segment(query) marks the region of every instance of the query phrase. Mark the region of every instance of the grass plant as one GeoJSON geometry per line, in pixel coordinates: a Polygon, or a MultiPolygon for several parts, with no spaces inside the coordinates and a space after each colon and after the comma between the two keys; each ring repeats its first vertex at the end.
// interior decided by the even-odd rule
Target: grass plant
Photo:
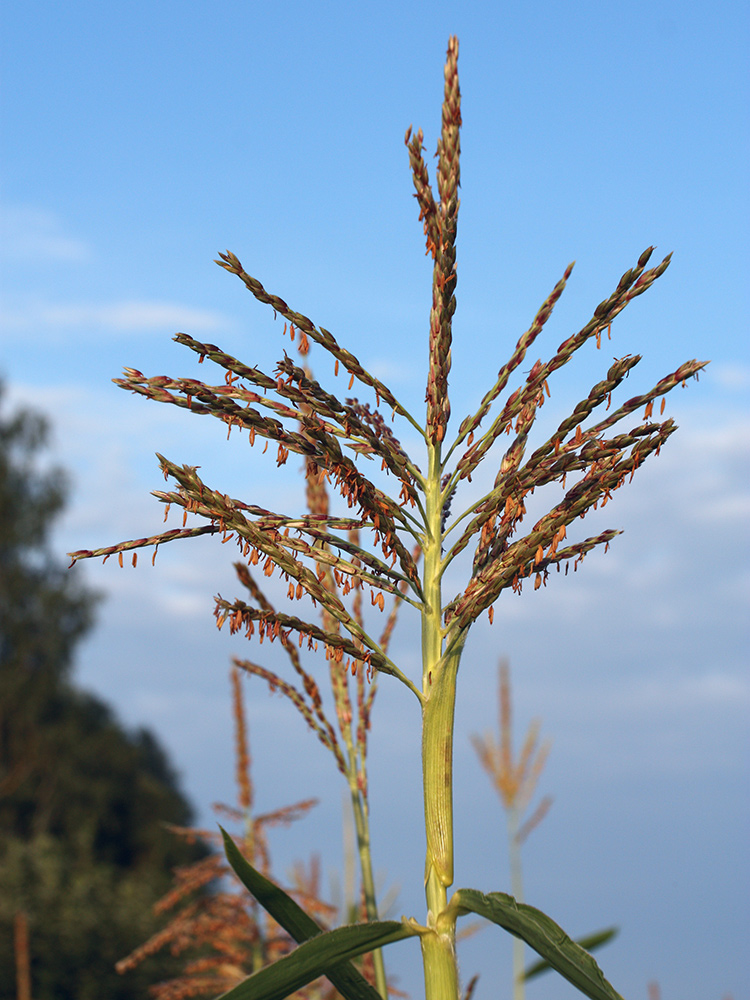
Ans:
{"type": "MultiPolygon", "coordinates": [[[[548,756],[551,744],[548,739],[539,745],[540,721],[533,720],[528,729],[518,757],[514,759],[513,747],[512,704],[509,665],[502,660],[499,671],[499,744],[488,732],[484,736],[472,735],[472,743],[482,766],[490,777],[506,812],[511,894],[517,902],[523,903],[524,896],[521,848],[528,836],[543,820],[552,805],[552,798],[548,795],[543,796],[526,820],[524,814],[529,806],[548,756]]],[[[527,969],[524,965],[525,945],[523,938],[513,937],[513,1000],[525,1000],[525,982],[552,968],[546,959],[540,960],[527,969]]],[[[590,952],[611,940],[618,932],[618,928],[611,927],[580,939],[576,942],[590,952]]]]}
{"type": "MultiPolygon", "coordinates": [[[[517,760],[513,758],[512,705],[508,662],[500,662],[499,719],[500,743],[496,744],[490,734],[472,736],[472,743],[482,766],[489,775],[506,811],[511,893],[518,903],[524,901],[521,847],[527,837],[546,815],[552,803],[550,795],[543,797],[525,822],[523,816],[534,794],[538,780],[546,762],[550,747],[549,740],[539,745],[540,724],[536,719],[530,724],[517,760]]],[[[513,938],[513,1000],[524,1000],[524,941],[520,938],[513,938]]]]}
{"type": "MultiPolygon", "coordinates": [[[[372,675],[368,684],[363,670],[356,671],[351,679],[348,671],[342,669],[335,655],[328,658],[328,674],[335,710],[335,725],[327,716],[317,683],[303,665],[297,645],[282,637],[281,642],[291,666],[302,684],[302,690],[292,685],[277,673],[250,660],[235,658],[233,663],[248,674],[265,680],[272,691],[279,691],[291,701],[309,727],[333,756],[337,767],[346,780],[355,832],[364,915],[370,922],[378,919],[378,910],[370,838],[367,762],[368,735],[377,687],[377,675],[372,675]]],[[[360,628],[364,630],[361,581],[355,576],[351,581],[336,570],[329,559],[317,560],[317,576],[321,585],[337,600],[351,592],[351,613],[360,628]]],[[[325,479],[320,476],[318,466],[309,459],[306,463],[306,496],[308,515],[330,522],[329,495],[325,479]]],[[[235,567],[239,580],[246,588],[257,606],[273,613],[273,607],[244,562],[237,562],[235,567]]],[[[378,640],[379,650],[387,653],[405,586],[403,582],[392,600],[387,620],[378,640]]],[[[380,948],[369,957],[376,989],[384,999],[388,993],[384,959],[380,948]]],[[[338,623],[324,605],[320,611],[321,626],[328,633],[338,632],[338,623]]],[[[360,546],[360,535],[358,527],[349,527],[348,538],[354,552],[360,546]]],[[[301,337],[297,347],[304,358],[309,352],[309,342],[301,337]]],[[[306,364],[302,370],[309,381],[313,376],[306,364]]],[[[330,550],[324,541],[320,547],[330,557],[330,550]]],[[[356,567],[362,564],[355,554],[352,561],[356,567]]]]}
{"type": "MultiPolygon", "coordinates": [[[[255,971],[290,953],[295,940],[253,899],[238,891],[237,880],[221,849],[200,860],[176,869],[173,887],[155,904],[155,912],[168,918],[164,927],[116,965],[122,975],[165,948],[181,959],[181,973],[150,988],[154,1000],[186,1000],[190,998],[211,998],[236,986],[255,971]]],[[[233,665],[231,677],[235,740],[236,807],[216,803],[214,809],[224,822],[231,821],[239,825],[237,840],[245,857],[268,877],[271,872],[271,857],[268,833],[273,827],[286,826],[304,817],[317,802],[311,798],[260,815],[255,806],[247,723],[241,687],[241,670],[233,665]]],[[[296,864],[288,892],[326,926],[336,917],[335,909],[321,899],[319,864],[314,856],[307,865],[296,864]]],[[[191,841],[199,840],[222,848],[223,838],[217,831],[170,826],[175,835],[191,841]]],[[[319,980],[298,993],[298,1000],[332,1000],[339,995],[331,985],[319,980]]]]}
{"type": "MultiPolygon", "coordinates": [[[[343,499],[343,514],[321,507],[284,515],[226,494],[201,479],[196,468],[158,456],[161,469],[173,486],[155,497],[184,511],[183,527],[108,547],[71,553],[73,559],[116,555],[122,566],[125,552],[203,534],[234,541],[246,566],[280,576],[288,587],[289,606],[277,611],[248,585],[245,599],[216,598],[217,625],[248,636],[324,652],[334,687],[353,677],[359,700],[379,673],[402,685],[413,701],[415,725],[421,726],[425,835],[425,916],[394,921],[374,919],[326,932],[277,887],[273,888],[228,839],[227,852],[242,881],[299,943],[299,948],[235,986],[226,997],[280,1000],[324,972],[348,999],[379,995],[351,975],[351,959],[395,941],[415,936],[421,944],[426,1000],[457,1000],[460,992],[455,943],[457,919],[476,912],[526,941],[558,972],[594,1000],[618,997],[591,957],[548,916],[505,893],[460,889],[448,895],[454,880],[452,787],[454,711],[459,669],[471,626],[507,591],[520,593],[524,585],[546,586],[552,570],[577,568],[587,554],[614,541],[616,529],[583,538],[567,536],[589,510],[605,505],[676,429],[672,419],[661,420],[666,394],[699,373],[705,362],[687,361],[648,390],[612,406],[612,396],[641,359],[629,354],[615,361],[548,438],[529,451],[529,438],[553,376],[587,343],[609,338],[618,314],[666,271],[670,257],[648,268],[653,248],[646,249],[579,330],[523,372],[521,366],[544,328],[573,270],[568,266],[474,410],[451,431],[449,385],[453,317],[456,306],[456,248],[459,207],[461,101],[458,77],[458,40],[449,39],[440,137],[437,146],[437,192],[429,181],[421,131],[406,133],[406,144],[432,275],[425,416],[420,420],[331,333],[269,291],[227,250],[216,263],[242,282],[254,298],[284,320],[284,331],[330,355],[334,377],[344,381],[344,393],[326,388],[286,354],[270,375],[182,332],[174,339],[225,373],[216,386],[192,378],[150,377],[130,368],[116,384],[140,395],[214,417],[275,449],[279,466],[294,452],[306,460],[309,483],[325,484],[343,499]],[[421,677],[412,677],[401,667],[370,622],[351,605],[354,595],[377,615],[393,599],[418,618],[421,635],[421,677]],[[546,486],[555,494],[549,509],[529,527],[525,522],[527,498],[546,486]],[[492,465],[495,481],[478,500],[465,487],[484,460],[492,465]],[[463,566],[473,555],[460,591],[446,600],[442,590],[447,569],[463,566]],[[420,455],[408,454],[391,428],[395,420],[421,443],[420,455]],[[293,610],[294,601],[312,602],[323,618],[293,610]],[[372,396],[372,405],[344,395],[355,385],[372,396]],[[189,513],[201,519],[198,526],[186,527],[189,513]],[[362,457],[374,459],[368,476],[362,457]]],[[[307,674],[309,719],[324,742],[333,738],[317,713],[316,682],[307,674]]],[[[351,747],[344,734],[344,770],[348,777],[358,773],[358,734],[351,729],[351,747]]],[[[350,724],[339,714],[340,732],[350,724]]],[[[347,712],[343,695],[336,712],[347,712]]]]}

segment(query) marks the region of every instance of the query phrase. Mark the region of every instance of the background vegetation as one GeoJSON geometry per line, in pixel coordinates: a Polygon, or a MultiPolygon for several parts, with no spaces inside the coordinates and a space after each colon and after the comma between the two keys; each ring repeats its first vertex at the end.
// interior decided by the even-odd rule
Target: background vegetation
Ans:
{"type": "Polygon", "coordinates": [[[148,730],[126,731],[103,701],[77,688],[72,677],[75,647],[93,624],[96,594],[78,584],[49,552],[47,536],[65,501],[65,478],[59,470],[40,471],[38,464],[48,431],[44,420],[28,410],[9,415],[0,411],[0,998],[15,1000],[14,922],[24,913],[28,929],[30,967],[34,1000],[141,1000],[148,984],[174,970],[176,962],[167,954],[125,976],[118,976],[113,965],[160,926],[151,906],[170,885],[173,867],[197,860],[206,849],[177,838],[164,824],[187,825],[192,813],[159,741],[148,730]]]}

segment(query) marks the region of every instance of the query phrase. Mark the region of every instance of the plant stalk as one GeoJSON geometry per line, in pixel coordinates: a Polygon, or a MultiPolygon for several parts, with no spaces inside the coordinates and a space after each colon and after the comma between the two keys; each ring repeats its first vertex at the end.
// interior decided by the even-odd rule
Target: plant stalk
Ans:
{"type": "MultiPolygon", "coordinates": [[[[511,893],[518,904],[524,902],[521,855],[521,843],[519,837],[520,817],[518,807],[511,805],[508,810],[507,821],[509,856],[509,862],[511,881],[511,893]]],[[[513,983],[513,1000],[524,1000],[525,994],[524,968],[525,964],[525,946],[523,940],[514,936],[513,941],[512,963],[513,983]]]]}
{"type": "Polygon", "coordinates": [[[425,609],[422,615],[423,702],[422,735],[423,777],[426,841],[425,884],[428,933],[421,937],[425,982],[425,1000],[457,1000],[459,987],[455,948],[455,919],[439,919],[447,905],[447,890],[453,881],[453,829],[452,784],[453,731],[457,671],[464,640],[454,644],[448,657],[443,657],[441,578],[442,502],[440,483],[440,444],[436,442],[429,446],[429,463],[426,487],[426,529],[423,547],[425,609]]]}
{"type": "MultiPolygon", "coordinates": [[[[352,766],[349,770],[349,784],[355,825],[364,899],[368,921],[375,921],[379,919],[372,865],[372,858],[370,845],[369,822],[367,804],[356,782],[356,769],[352,766]]],[[[375,977],[375,987],[384,1000],[388,998],[387,980],[382,950],[378,949],[372,952],[375,977]]]]}

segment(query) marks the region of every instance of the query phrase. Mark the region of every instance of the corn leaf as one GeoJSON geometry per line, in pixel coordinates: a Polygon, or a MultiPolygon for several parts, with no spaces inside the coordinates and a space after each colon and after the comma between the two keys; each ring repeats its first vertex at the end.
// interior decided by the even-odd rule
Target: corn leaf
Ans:
{"type": "MultiPolygon", "coordinates": [[[[220,827],[224,842],[226,856],[233,869],[244,885],[264,908],[289,934],[299,944],[316,937],[324,936],[322,927],[286,893],[249,864],[225,830],[220,827]]],[[[380,996],[355,967],[348,962],[335,969],[323,970],[331,982],[346,1000],[381,1000],[380,996]]],[[[247,997],[286,996],[286,993],[239,992],[249,981],[245,980],[224,996],[236,998],[247,997]]],[[[251,979],[255,985],[247,990],[263,989],[256,982],[257,972],[251,979]]],[[[301,985],[311,981],[323,972],[318,972],[309,978],[305,978],[301,985]]],[[[371,949],[366,946],[362,951],[354,952],[355,956],[371,949]]],[[[399,929],[402,925],[397,922],[389,922],[399,929]]],[[[260,970],[263,974],[276,967],[260,970]]]]}
{"type": "MultiPolygon", "coordinates": [[[[612,927],[581,938],[577,939],[576,943],[582,948],[589,952],[607,943],[618,934],[618,927],[612,927]]],[[[522,978],[527,981],[546,971],[550,970],[552,966],[545,958],[526,968],[522,978]]]]}
{"type": "MultiPolygon", "coordinates": [[[[283,958],[255,973],[221,996],[220,1000],[283,1000],[322,975],[326,975],[337,987],[337,974],[343,964],[362,954],[414,935],[416,931],[405,923],[398,921],[378,921],[340,927],[307,940],[283,958]]],[[[344,993],[346,997],[365,996],[349,991],[344,993]]]]}
{"type": "Polygon", "coordinates": [[[526,942],[561,975],[592,1000],[624,1000],[605,979],[594,958],[571,938],[549,917],[533,907],[517,902],[512,896],[501,892],[485,894],[475,890],[461,889],[454,894],[449,905],[449,909],[458,910],[458,915],[468,912],[476,913],[497,924],[526,942]]]}

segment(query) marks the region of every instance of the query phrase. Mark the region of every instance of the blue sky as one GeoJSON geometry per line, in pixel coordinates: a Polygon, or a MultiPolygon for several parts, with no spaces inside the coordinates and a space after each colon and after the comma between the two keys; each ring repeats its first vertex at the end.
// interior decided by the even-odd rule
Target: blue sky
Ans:
{"type": "MultiPolygon", "coordinates": [[[[125,364],[152,374],[207,376],[170,337],[180,329],[270,371],[285,345],[279,324],[211,259],[228,247],[261,282],[336,335],[416,412],[422,407],[430,280],[402,137],[408,124],[423,128],[430,166],[439,128],[443,62],[448,35],[458,34],[464,123],[452,401],[458,419],[474,405],[571,259],[577,267],[537,349],[544,357],[584,322],[648,244],[675,255],[667,274],[617,320],[611,345],[585,351],[558,378],[544,415],[553,420],[585,395],[615,355],[644,354],[626,394],[640,393],[688,358],[713,359],[705,376],[668,400],[681,431],[594,522],[626,530],[606,555],[591,556],[576,576],[498,603],[494,625],[478,624],[462,668],[456,736],[457,884],[507,889],[501,811],[470,747],[469,734],[496,727],[497,659],[511,659],[519,731],[537,715],[554,746],[539,791],[555,796],[554,807],[526,847],[527,897],[576,935],[616,922],[622,934],[600,957],[608,977],[626,998],[645,997],[648,981],[659,980],[664,998],[747,997],[748,802],[747,543],[750,361],[744,300],[748,269],[748,16],[745,4],[478,3],[322,4],[35,3],[8,1],[3,14],[2,301],[0,368],[10,403],[31,403],[50,416],[55,429],[52,458],[71,472],[71,505],[54,539],[61,553],[158,531],[162,512],[148,492],[161,486],[153,452],[195,465],[224,490],[282,511],[300,503],[300,482],[293,461],[280,474],[216,425],[127,396],[110,383],[125,364]]],[[[213,628],[212,595],[234,593],[230,552],[198,539],[129,572],[93,564],[75,570],[107,595],[96,631],[81,651],[78,679],[114,703],[127,723],[152,725],[167,745],[206,823],[211,802],[233,797],[227,673],[230,653],[245,651],[213,628]]],[[[279,870],[319,849],[328,869],[340,863],[342,785],[324,752],[282,701],[249,687],[258,806],[263,811],[314,793],[322,805],[272,842],[279,870]]],[[[422,916],[418,720],[405,696],[382,682],[371,741],[375,864],[401,891],[396,911],[422,916]]],[[[487,930],[465,946],[461,970],[481,973],[476,1000],[497,996],[511,945],[487,930]]],[[[402,987],[419,996],[418,958],[402,943],[391,956],[402,987]]],[[[406,669],[416,671],[417,649],[405,619],[393,645],[406,669]]],[[[574,996],[567,984],[545,977],[529,987],[529,1000],[574,996]]],[[[310,357],[324,383],[333,375],[320,351],[310,357]]]]}

